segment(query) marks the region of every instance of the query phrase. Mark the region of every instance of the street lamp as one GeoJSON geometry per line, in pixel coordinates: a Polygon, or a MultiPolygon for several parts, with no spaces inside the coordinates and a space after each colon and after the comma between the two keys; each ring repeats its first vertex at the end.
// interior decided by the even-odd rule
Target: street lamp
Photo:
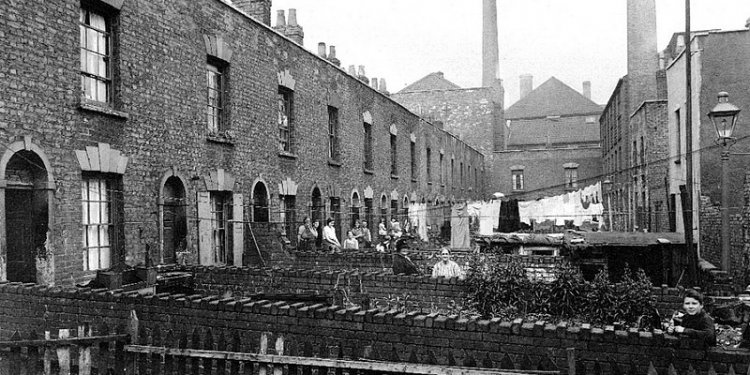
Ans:
{"type": "Polygon", "coordinates": [[[609,225],[609,231],[612,232],[613,230],[612,205],[611,207],[611,195],[612,181],[608,179],[602,181],[602,186],[607,196],[607,205],[609,225]]]}
{"type": "Polygon", "coordinates": [[[722,245],[721,254],[722,269],[728,273],[730,270],[730,252],[729,229],[728,189],[729,171],[727,166],[731,147],[736,141],[733,135],[740,109],[729,102],[729,96],[727,92],[720,92],[718,95],[718,103],[707,115],[711,120],[715,128],[717,136],[715,142],[722,147],[721,156],[721,168],[722,172],[721,183],[721,226],[722,245]]]}

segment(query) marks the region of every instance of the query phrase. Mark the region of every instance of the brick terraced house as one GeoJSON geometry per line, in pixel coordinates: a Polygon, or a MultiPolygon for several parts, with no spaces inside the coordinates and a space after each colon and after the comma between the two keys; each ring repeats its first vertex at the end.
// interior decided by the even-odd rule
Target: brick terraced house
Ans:
{"type": "Polygon", "coordinates": [[[42,2],[3,1],[0,10],[0,213],[0,280],[70,284],[89,280],[97,271],[119,264],[143,264],[147,255],[157,263],[174,263],[180,255],[200,265],[251,265],[286,233],[291,241],[302,216],[335,217],[341,234],[357,216],[401,214],[410,201],[444,201],[446,197],[428,174],[438,168],[438,151],[452,156],[466,178],[446,181],[455,199],[484,197],[482,168],[485,160],[480,152],[407,110],[361,78],[350,75],[329,60],[301,48],[302,30],[294,21],[279,29],[270,28],[270,1],[175,0],[163,2],[140,0],[50,0],[42,2]]]}

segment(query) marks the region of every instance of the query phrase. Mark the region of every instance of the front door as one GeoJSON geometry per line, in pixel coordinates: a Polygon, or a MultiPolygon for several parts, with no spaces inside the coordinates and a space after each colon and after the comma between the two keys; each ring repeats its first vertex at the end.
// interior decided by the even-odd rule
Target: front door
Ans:
{"type": "Polygon", "coordinates": [[[6,204],[7,250],[7,277],[8,281],[25,282],[36,282],[35,245],[35,232],[33,202],[34,191],[30,189],[6,189],[6,204]]]}

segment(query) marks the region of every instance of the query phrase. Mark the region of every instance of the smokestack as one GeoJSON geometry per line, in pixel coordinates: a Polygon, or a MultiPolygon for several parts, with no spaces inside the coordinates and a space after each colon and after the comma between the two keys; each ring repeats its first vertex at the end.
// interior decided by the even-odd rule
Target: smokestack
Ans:
{"type": "Polygon", "coordinates": [[[378,91],[378,79],[374,77],[373,77],[371,81],[371,86],[374,90],[378,91]]]}
{"type": "Polygon", "coordinates": [[[328,60],[332,63],[338,67],[339,65],[340,67],[340,61],[336,56],[336,51],[335,46],[332,45],[328,48],[330,48],[330,51],[328,55],[328,60]]]}
{"type": "Polygon", "coordinates": [[[285,11],[283,10],[277,10],[277,13],[276,24],[273,28],[277,31],[283,34],[285,33],[286,25],[285,11]]]}
{"type": "Polygon", "coordinates": [[[291,39],[299,45],[303,45],[304,32],[301,26],[297,22],[297,18],[296,9],[290,7],[288,17],[288,21],[285,33],[286,36],[291,39]]]}
{"type": "Polygon", "coordinates": [[[497,5],[496,0],[483,0],[483,34],[482,57],[483,61],[482,74],[482,87],[491,87],[494,82],[499,76],[499,57],[498,36],[497,13],[497,5]]]}
{"type": "Polygon", "coordinates": [[[358,68],[357,78],[363,82],[364,82],[369,85],[369,80],[366,76],[365,70],[365,66],[363,65],[359,65],[358,68]]]}
{"type": "Polygon", "coordinates": [[[323,42],[319,42],[318,45],[318,56],[324,58],[324,60],[327,56],[326,55],[326,44],[323,42]]]}
{"type": "Polygon", "coordinates": [[[638,108],[644,100],[656,99],[656,72],[658,68],[658,60],[656,26],[656,17],[655,0],[627,0],[627,65],[629,105],[631,109],[638,108]]]}
{"type": "Polygon", "coordinates": [[[386,82],[385,78],[380,78],[379,85],[380,92],[386,95],[390,94],[389,93],[387,90],[386,82]]]}
{"type": "Polygon", "coordinates": [[[233,0],[233,3],[237,8],[266,25],[269,26],[271,25],[271,0],[233,0]]]}
{"type": "Polygon", "coordinates": [[[529,74],[524,74],[519,76],[520,82],[520,99],[522,99],[528,95],[533,89],[533,76],[529,74]]]}
{"type": "Polygon", "coordinates": [[[587,99],[591,100],[591,82],[589,81],[583,81],[582,87],[583,89],[583,94],[587,99]]]}

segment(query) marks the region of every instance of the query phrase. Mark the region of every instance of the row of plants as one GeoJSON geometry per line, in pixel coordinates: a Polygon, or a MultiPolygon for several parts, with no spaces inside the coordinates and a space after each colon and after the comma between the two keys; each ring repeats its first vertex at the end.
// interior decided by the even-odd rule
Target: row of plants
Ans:
{"type": "Polygon", "coordinates": [[[468,290],[467,297],[468,305],[485,317],[498,317],[506,319],[513,319],[518,317],[545,316],[552,320],[563,320],[604,324],[611,324],[631,326],[645,326],[659,320],[656,308],[656,299],[652,292],[652,283],[643,270],[625,270],[621,279],[613,283],[605,269],[600,272],[590,281],[584,279],[580,271],[573,267],[558,267],[553,281],[532,280],[528,277],[524,268],[518,261],[499,263],[498,261],[484,258],[473,261],[467,277],[468,290]]]}

